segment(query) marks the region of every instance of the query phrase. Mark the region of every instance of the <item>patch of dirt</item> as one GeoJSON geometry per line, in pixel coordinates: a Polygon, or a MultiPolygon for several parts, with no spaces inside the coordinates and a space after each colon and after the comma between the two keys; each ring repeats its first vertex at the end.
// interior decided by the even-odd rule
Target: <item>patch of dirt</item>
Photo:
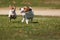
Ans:
{"type": "MultiPolygon", "coordinates": [[[[47,16],[60,16],[60,9],[50,9],[38,8],[32,8],[34,12],[35,15],[47,16]]],[[[0,15],[8,15],[9,11],[9,9],[7,8],[0,8],[0,15]]],[[[17,15],[21,15],[19,8],[19,6],[16,11],[17,15]]]]}

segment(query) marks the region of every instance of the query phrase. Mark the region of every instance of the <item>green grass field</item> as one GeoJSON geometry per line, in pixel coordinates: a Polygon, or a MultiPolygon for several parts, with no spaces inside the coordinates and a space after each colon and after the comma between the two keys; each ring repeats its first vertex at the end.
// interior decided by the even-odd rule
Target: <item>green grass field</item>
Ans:
{"type": "Polygon", "coordinates": [[[0,40],[60,40],[60,17],[47,17],[35,16],[33,22],[31,23],[30,21],[28,25],[26,24],[24,23],[26,22],[22,23],[21,22],[22,17],[20,16],[18,16],[16,20],[12,20],[10,23],[9,20],[8,16],[0,16],[0,40]]]}
{"type": "Polygon", "coordinates": [[[26,6],[26,5],[34,7],[41,7],[46,8],[44,7],[49,8],[55,8],[53,9],[57,8],[55,9],[60,9],[60,0],[0,0],[0,7],[7,7],[11,4],[12,5],[16,5],[17,7],[26,6]]]}

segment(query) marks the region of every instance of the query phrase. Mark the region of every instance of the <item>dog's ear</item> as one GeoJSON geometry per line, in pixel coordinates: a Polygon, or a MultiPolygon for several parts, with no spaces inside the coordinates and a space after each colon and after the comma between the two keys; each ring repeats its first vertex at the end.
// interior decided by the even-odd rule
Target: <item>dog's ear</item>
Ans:
{"type": "Polygon", "coordinates": [[[31,9],[28,8],[24,8],[24,11],[27,12],[31,9]]]}

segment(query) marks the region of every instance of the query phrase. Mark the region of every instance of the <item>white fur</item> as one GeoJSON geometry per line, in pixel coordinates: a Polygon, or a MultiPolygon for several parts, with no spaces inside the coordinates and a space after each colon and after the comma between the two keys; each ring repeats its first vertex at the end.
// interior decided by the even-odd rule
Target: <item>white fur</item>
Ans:
{"type": "Polygon", "coordinates": [[[23,9],[22,7],[20,11],[23,17],[22,22],[24,22],[24,19],[27,25],[29,21],[28,17],[29,17],[33,18],[34,14],[33,15],[33,11],[30,11],[26,13],[27,12],[21,12],[24,11],[24,7],[23,9]],[[24,16],[25,16],[25,17],[24,18],[24,16]]]}
{"type": "Polygon", "coordinates": [[[24,11],[24,8],[21,8],[20,13],[21,11],[22,16],[24,16],[26,14],[22,11],[24,11]]]}
{"type": "Polygon", "coordinates": [[[15,15],[11,12],[15,10],[9,10],[9,14],[8,17],[10,17],[10,15],[15,15]]]}

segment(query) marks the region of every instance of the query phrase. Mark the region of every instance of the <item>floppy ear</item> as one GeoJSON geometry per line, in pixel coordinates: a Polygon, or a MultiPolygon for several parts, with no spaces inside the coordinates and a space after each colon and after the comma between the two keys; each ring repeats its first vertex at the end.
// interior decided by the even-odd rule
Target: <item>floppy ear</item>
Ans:
{"type": "Polygon", "coordinates": [[[24,11],[27,12],[29,11],[29,8],[24,8],[24,11]]]}

